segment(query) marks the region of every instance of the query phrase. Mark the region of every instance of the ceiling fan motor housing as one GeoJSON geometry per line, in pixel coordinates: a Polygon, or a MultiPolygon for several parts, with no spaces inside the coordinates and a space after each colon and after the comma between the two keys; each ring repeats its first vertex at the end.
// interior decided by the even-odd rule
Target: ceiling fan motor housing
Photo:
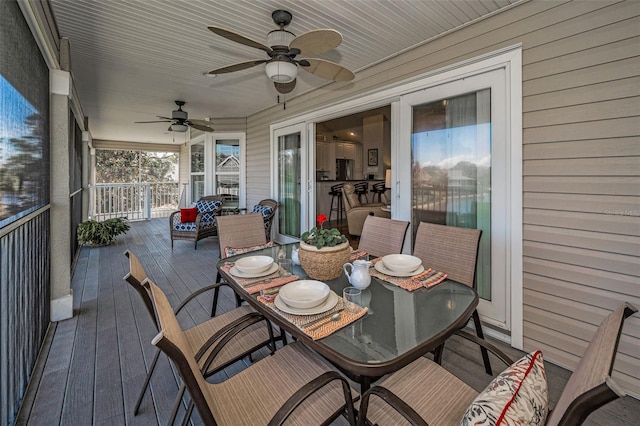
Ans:
{"type": "Polygon", "coordinates": [[[181,120],[185,120],[188,118],[188,114],[187,112],[182,110],[183,109],[180,109],[172,111],[172,119],[181,120]]]}

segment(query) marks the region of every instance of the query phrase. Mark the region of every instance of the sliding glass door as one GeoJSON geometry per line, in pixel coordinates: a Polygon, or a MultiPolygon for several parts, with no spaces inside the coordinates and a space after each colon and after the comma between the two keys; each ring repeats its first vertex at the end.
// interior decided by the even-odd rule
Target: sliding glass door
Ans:
{"type": "Polygon", "coordinates": [[[302,124],[274,130],[274,162],[277,166],[276,181],[273,186],[276,193],[275,198],[281,203],[277,213],[276,228],[276,239],[280,242],[293,242],[298,240],[301,234],[307,227],[306,213],[308,208],[306,185],[308,173],[306,164],[307,153],[305,131],[304,125],[302,124]]]}
{"type": "Polygon", "coordinates": [[[404,96],[401,101],[401,112],[405,129],[402,144],[411,148],[397,161],[410,167],[406,181],[412,184],[402,192],[402,203],[409,205],[413,237],[421,221],[482,230],[477,269],[476,286],[481,299],[480,312],[487,321],[507,330],[507,291],[505,257],[506,220],[505,173],[508,166],[505,162],[506,134],[504,71],[500,69],[438,86],[404,96]]]}

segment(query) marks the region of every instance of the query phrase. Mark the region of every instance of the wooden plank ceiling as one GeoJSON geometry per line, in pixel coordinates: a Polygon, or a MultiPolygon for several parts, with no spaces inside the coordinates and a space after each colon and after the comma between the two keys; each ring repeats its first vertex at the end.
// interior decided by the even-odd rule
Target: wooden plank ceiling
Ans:
{"type": "MultiPolygon", "coordinates": [[[[397,53],[509,6],[520,0],[474,0],[438,1],[357,0],[343,1],[319,0],[294,1],[252,0],[245,1],[215,0],[134,0],[124,1],[50,0],[61,36],[70,38],[72,71],[85,113],[89,118],[91,134],[95,139],[161,143],[184,142],[185,134],[171,134],[166,123],[136,124],[132,122],[155,120],[157,116],[170,116],[176,99],[187,101],[185,110],[196,119],[234,117],[245,117],[275,104],[278,95],[264,73],[264,65],[213,78],[202,75],[209,70],[240,62],[268,58],[264,52],[229,41],[207,30],[208,25],[224,27],[263,43],[267,33],[277,28],[270,17],[273,10],[284,9],[293,13],[293,20],[288,29],[297,35],[317,28],[334,28],[342,34],[344,41],[337,49],[317,56],[340,64],[356,73],[397,53]]],[[[286,96],[290,99],[328,82],[307,72],[300,72],[296,89],[286,96]]]]}

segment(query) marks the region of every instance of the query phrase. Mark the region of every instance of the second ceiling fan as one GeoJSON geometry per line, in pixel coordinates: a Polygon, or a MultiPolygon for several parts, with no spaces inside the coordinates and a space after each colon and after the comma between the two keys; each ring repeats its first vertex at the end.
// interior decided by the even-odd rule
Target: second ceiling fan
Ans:
{"type": "Polygon", "coordinates": [[[327,60],[316,58],[305,58],[295,59],[299,54],[304,56],[321,54],[329,51],[340,45],[342,41],[342,36],[338,31],[331,29],[318,29],[309,31],[297,36],[285,29],[290,23],[292,19],[292,14],[284,10],[277,10],[272,13],[272,19],[280,28],[268,33],[266,43],[264,44],[224,28],[212,26],[208,27],[211,31],[232,41],[251,47],[262,50],[268,55],[270,59],[260,59],[238,63],[209,71],[213,75],[234,72],[250,68],[265,63],[265,71],[279,93],[287,94],[295,88],[297,73],[299,68],[326,79],[336,81],[352,81],[355,77],[354,73],[345,67],[327,60]]]}

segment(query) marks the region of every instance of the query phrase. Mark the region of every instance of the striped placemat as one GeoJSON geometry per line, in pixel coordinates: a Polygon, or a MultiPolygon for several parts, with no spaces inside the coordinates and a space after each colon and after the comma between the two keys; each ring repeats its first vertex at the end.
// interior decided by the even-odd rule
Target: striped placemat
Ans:
{"type": "Polygon", "coordinates": [[[286,313],[276,307],[274,301],[265,299],[261,296],[257,296],[259,301],[277,313],[291,323],[308,336],[315,340],[319,340],[352,323],[365,315],[368,311],[368,307],[363,307],[353,314],[348,313],[344,309],[344,303],[342,297],[338,297],[338,301],[334,308],[319,314],[309,315],[298,315],[286,313]],[[340,312],[341,316],[338,321],[332,321],[330,317],[336,312],[340,312]]]}
{"type": "Polygon", "coordinates": [[[266,276],[255,278],[239,278],[230,273],[230,269],[234,266],[234,262],[226,262],[221,268],[227,273],[233,276],[235,282],[242,286],[244,290],[251,294],[259,293],[262,290],[281,286],[299,279],[298,275],[293,275],[280,267],[273,273],[266,276]]]}
{"type": "Polygon", "coordinates": [[[371,261],[372,265],[369,269],[370,275],[378,278],[384,281],[410,291],[414,291],[424,287],[429,288],[434,286],[445,280],[448,277],[446,273],[434,270],[429,268],[420,274],[408,277],[397,277],[384,274],[375,269],[373,266],[383,258],[379,257],[371,261]]]}

